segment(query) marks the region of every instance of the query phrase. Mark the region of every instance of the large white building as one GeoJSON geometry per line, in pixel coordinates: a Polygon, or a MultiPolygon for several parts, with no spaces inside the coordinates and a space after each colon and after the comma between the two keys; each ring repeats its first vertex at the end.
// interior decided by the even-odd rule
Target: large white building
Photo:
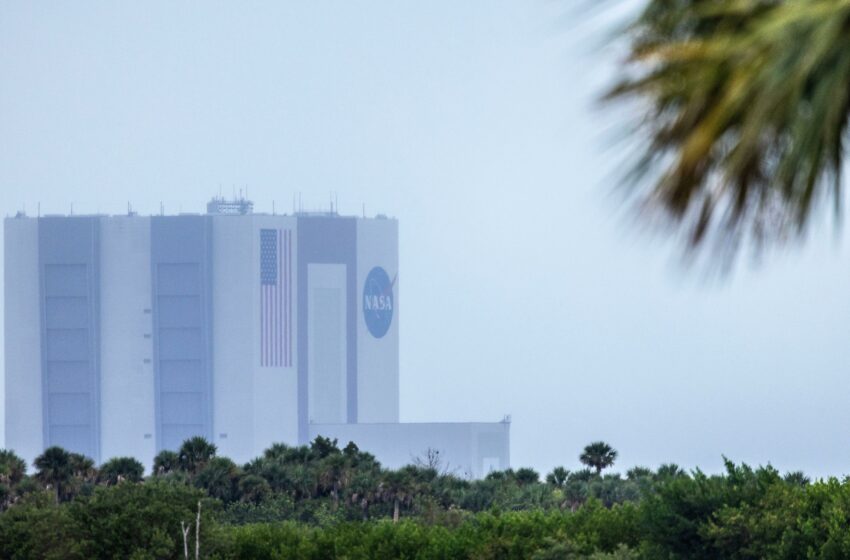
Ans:
{"type": "Polygon", "coordinates": [[[509,422],[399,424],[398,227],[396,219],[343,217],[335,213],[276,215],[253,213],[250,202],[212,200],[205,215],[149,216],[18,216],[5,219],[5,348],[6,446],[30,461],[47,446],[58,445],[102,461],[115,456],[134,456],[147,462],[161,449],[176,449],[185,438],[200,434],[216,444],[223,455],[246,462],[274,442],[305,443],[319,435],[354,441],[391,467],[407,463],[430,448],[440,450],[448,465],[474,477],[509,466],[509,422]]]}

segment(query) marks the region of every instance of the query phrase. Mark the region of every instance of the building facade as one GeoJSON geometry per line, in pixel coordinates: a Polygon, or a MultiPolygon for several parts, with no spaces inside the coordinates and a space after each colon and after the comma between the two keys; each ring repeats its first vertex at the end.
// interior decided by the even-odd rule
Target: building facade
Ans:
{"type": "MultiPolygon", "coordinates": [[[[347,217],[332,213],[273,215],[254,213],[248,201],[211,201],[205,215],[149,216],[19,216],[5,220],[6,446],[30,461],[47,446],[58,445],[102,461],[114,456],[134,456],[147,462],[162,449],[175,449],[188,437],[200,434],[216,444],[221,452],[237,461],[248,461],[274,442],[305,443],[319,434],[358,442],[399,442],[390,449],[408,448],[411,441],[423,448],[452,449],[447,459],[474,477],[508,465],[508,424],[399,424],[398,227],[396,219],[347,217]]],[[[393,467],[400,459],[377,450],[377,457],[393,467]]]]}

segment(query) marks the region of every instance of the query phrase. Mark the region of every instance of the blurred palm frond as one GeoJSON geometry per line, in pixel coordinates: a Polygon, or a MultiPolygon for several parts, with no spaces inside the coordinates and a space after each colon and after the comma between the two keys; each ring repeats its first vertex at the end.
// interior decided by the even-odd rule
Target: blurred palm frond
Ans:
{"type": "Polygon", "coordinates": [[[850,0],[652,0],[628,31],[629,55],[622,80],[605,95],[605,101],[637,100],[645,111],[637,132],[644,142],[627,182],[645,210],[659,210],[687,235],[687,246],[693,250],[713,241],[726,251],[746,240],[756,245],[801,237],[820,203],[831,200],[840,216],[841,170],[850,104],[850,0]]]}

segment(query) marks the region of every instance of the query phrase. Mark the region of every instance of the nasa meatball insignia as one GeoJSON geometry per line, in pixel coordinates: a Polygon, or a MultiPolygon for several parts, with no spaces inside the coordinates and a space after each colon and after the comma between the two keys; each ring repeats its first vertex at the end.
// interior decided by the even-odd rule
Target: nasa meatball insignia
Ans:
{"type": "Polygon", "coordinates": [[[366,325],[370,333],[376,338],[382,338],[387,332],[392,322],[394,305],[393,284],[385,270],[381,267],[374,267],[369,273],[365,281],[363,297],[363,313],[366,325]]]}

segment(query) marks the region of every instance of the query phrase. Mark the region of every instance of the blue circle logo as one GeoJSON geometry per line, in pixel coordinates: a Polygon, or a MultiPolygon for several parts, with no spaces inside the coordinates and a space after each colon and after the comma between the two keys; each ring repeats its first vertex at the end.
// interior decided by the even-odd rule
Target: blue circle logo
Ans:
{"type": "Polygon", "coordinates": [[[376,338],[382,338],[387,332],[392,322],[394,306],[394,297],[393,292],[395,280],[391,281],[385,270],[380,267],[373,267],[366,279],[363,294],[363,313],[366,325],[370,333],[376,338]]]}

